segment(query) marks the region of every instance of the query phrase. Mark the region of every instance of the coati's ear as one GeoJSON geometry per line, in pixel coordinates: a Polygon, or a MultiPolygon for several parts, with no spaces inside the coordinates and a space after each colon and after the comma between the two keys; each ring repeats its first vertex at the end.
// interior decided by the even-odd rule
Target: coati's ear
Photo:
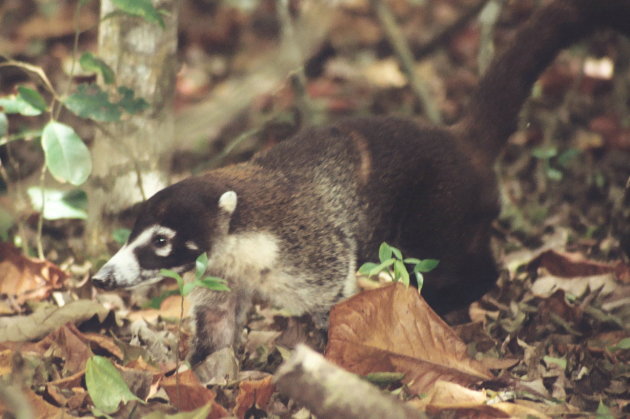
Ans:
{"type": "Polygon", "coordinates": [[[218,204],[220,209],[221,209],[230,215],[234,212],[237,204],[237,196],[236,192],[232,191],[227,191],[222,194],[219,200],[218,204]]]}

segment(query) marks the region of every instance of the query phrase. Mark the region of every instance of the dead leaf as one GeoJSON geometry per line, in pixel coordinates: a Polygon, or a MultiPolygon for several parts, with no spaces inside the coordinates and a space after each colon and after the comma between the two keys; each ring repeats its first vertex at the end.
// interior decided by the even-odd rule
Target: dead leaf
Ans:
{"type": "MultiPolygon", "coordinates": [[[[71,417],[65,410],[48,403],[41,397],[29,388],[23,388],[20,392],[24,402],[30,407],[31,412],[19,412],[22,413],[26,413],[26,417],[54,419],[59,419],[71,417]]],[[[6,415],[6,412],[10,412],[9,407],[3,404],[2,400],[0,400],[0,413],[5,413],[5,416],[14,417],[11,415],[6,415]]],[[[20,391],[13,388],[12,391],[20,391]]]]}
{"type": "Polygon", "coordinates": [[[582,277],[566,278],[562,278],[550,275],[540,277],[532,284],[531,291],[534,295],[543,298],[551,297],[557,290],[562,290],[569,294],[576,296],[583,296],[589,291],[600,290],[601,295],[606,295],[612,293],[616,287],[616,282],[612,273],[582,277]]]}
{"type": "Polygon", "coordinates": [[[376,61],[366,66],[363,70],[364,77],[367,79],[370,84],[383,88],[392,87],[396,88],[403,87],[407,82],[407,78],[400,70],[399,64],[397,60],[393,58],[387,58],[382,60],[376,61]]]}
{"type": "Polygon", "coordinates": [[[160,308],[160,314],[162,318],[179,319],[182,314],[185,318],[191,312],[190,307],[190,298],[184,298],[183,307],[182,306],[182,297],[179,295],[173,295],[168,297],[161,303],[160,308]]]}
{"type": "Polygon", "coordinates": [[[70,376],[65,377],[60,379],[49,382],[48,385],[52,385],[58,388],[65,389],[72,389],[77,387],[81,387],[84,374],[86,370],[82,370],[70,376]]]}
{"type": "Polygon", "coordinates": [[[455,383],[438,380],[431,388],[426,397],[412,403],[413,406],[432,415],[444,414],[448,412],[458,417],[465,417],[502,418],[510,416],[495,407],[484,404],[487,399],[485,393],[468,389],[455,383]]]}
{"type": "Polygon", "coordinates": [[[68,398],[67,403],[67,408],[71,411],[75,411],[83,407],[86,407],[88,400],[88,395],[87,391],[83,388],[79,387],[72,388],[73,394],[68,398]]]}
{"type": "Polygon", "coordinates": [[[431,389],[424,399],[411,403],[416,407],[432,415],[446,415],[450,414],[456,417],[497,418],[524,418],[533,417],[542,419],[550,417],[539,410],[533,408],[506,402],[502,402],[490,403],[493,401],[488,399],[484,391],[474,391],[461,386],[457,384],[439,380],[431,389]]]}
{"type": "Polygon", "coordinates": [[[564,247],[567,243],[569,234],[568,230],[561,228],[557,228],[553,233],[543,236],[542,239],[543,244],[539,248],[535,249],[522,248],[522,249],[506,254],[502,259],[503,264],[509,271],[511,276],[514,276],[519,267],[530,263],[543,253],[551,249],[564,247]]]}
{"type": "Polygon", "coordinates": [[[141,399],[145,400],[149,394],[154,377],[152,373],[148,371],[117,365],[116,367],[119,371],[123,379],[131,391],[141,399]]]}
{"type": "Polygon", "coordinates": [[[189,370],[164,378],[161,382],[161,386],[167,393],[171,403],[174,406],[180,411],[190,411],[203,406],[210,402],[213,402],[212,410],[208,418],[220,418],[228,415],[227,410],[220,405],[214,402],[216,396],[215,393],[203,386],[191,370],[189,370]]]}
{"type": "MultiPolygon", "coordinates": [[[[182,297],[178,295],[172,295],[163,300],[159,309],[146,309],[134,311],[129,314],[128,317],[131,321],[142,320],[149,322],[156,322],[159,318],[174,319],[179,319],[182,313],[181,309],[182,297]]],[[[190,303],[188,298],[184,298],[184,303],[183,312],[184,318],[187,317],[190,311],[190,303]]]]}
{"type": "Polygon", "coordinates": [[[78,331],[74,325],[70,324],[71,325],[63,326],[48,335],[45,339],[37,344],[44,347],[54,356],[60,358],[64,361],[64,370],[71,375],[84,370],[87,361],[93,354],[90,348],[80,331],[78,331]]]}
{"type": "Polygon", "coordinates": [[[148,364],[142,356],[140,356],[127,364],[126,367],[149,372],[155,375],[160,374],[164,372],[152,365],[148,364]]]}
{"type": "Polygon", "coordinates": [[[489,369],[494,370],[501,370],[511,368],[517,364],[522,360],[514,358],[496,358],[484,357],[479,360],[483,366],[489,369]]]}
{"type": "Polygon", "coordinates": [[[540,325],[544,325],[554,321],[554,317],[556,322],[563,321],[570,332],[572,331],[572,325],[577,325],[581,319],[582,315],[582,309],[577,305],[573,305],[568,303],[563,290],[559,289],[547,298],[543,300],[538,304],[536,313],[534,315],[536,320],[533,324],[540,325]]]}
{"type": "Polygon", "coordinates": [[[147,358],[159,364],[170,365],[173,361],[173,348],[176,348],[178,344],[178,336],[167,329],[160,330],[156,330],[143,320],[136,320],[131,323],[129,327],[131,335],[130,345],[142,348],[147,358]]]}
{"type": "Polygon", "coordinates": [[[29,315],[6,317],[0,317],[0,342],[19,342],[39,339],[56,329],[70,322],[77,323],[87,320],[97,314],[102,321],[108,313],[108,310],[96,302],[89,300],[78,300],[69,303],[62,307],[52,306],[43,307],[29,315]]]}
{"type": "Polygon", "coordinates": [[[74,20],[75,7],[69,4],[63,4],[52,9],[53,14],[35,14],[20,26],[17,33],[19,40],[29,40],[34,38],[45,39],[52,37],[60,37],[74,34],[76,25],[83,31],[93,27],[98,21],[97,17],[85,7],[78,16],[78,22],[74,20]]]}
{"type": "Polygon", "coordinates": [[[239,385],[239,392],[236,398],[236,405],[233,410],[233,413],[240,418],[244,418],[248,410],[253,407],[265,411],[275,388],[272,381],[273,377],[270,376],[261,380],[251,381],[242,381],[239,385]]]}
{"type": "Polygon", "coordinates": [[[119,360],[123,360],[124,356],[123,352],[120,348],[114,341],[111,337],[102,335],[95,333],[82,333],[83,338],[89,342],[93,350],[95,347],[112,355],[119,360]]]}
{"type": "Polygon", "coordinates": [[[0,377],[7,375],[11,373],[13,369],[13,361],[14,351],[10,349],[0,350],[0,377]]]}
{"type": "Polygon", "coordinates": [[[614,272],[618,269],[617,265],[613,265],[587,259],[582,254],[576,253],[561,252],[554,250],[547,250],[538,256],[532,263],[537,263],[552,275],[566,278],[575,277],[594,276],[614,272]]]}
{"type": "Polygon", "coordinates": [[[67,276],[60,268],[48,261],[25,257],[18,248],[8,243],[0,243],[0,294],[5,294],[15,297],[19,305],[28,300],[36,299],[40,300],[48,297],[53,289],[57,289],[61,287],[63,282],[67,276]]]}
{"type": "Polygon", "coordinates": [[[479,362],[468,358],[466,346],[453,331],[428,305],[420,296],[416,289],[399,284],[364,292],[333,307],[330,318],[329,341],[326,351],[326,358],[355,373],[363,375],[373,372],[398,371],[405,374],[404,382],[417,394],[427,392],[438,379],[466,385],[493,378],[492,374],[479,362]]]}

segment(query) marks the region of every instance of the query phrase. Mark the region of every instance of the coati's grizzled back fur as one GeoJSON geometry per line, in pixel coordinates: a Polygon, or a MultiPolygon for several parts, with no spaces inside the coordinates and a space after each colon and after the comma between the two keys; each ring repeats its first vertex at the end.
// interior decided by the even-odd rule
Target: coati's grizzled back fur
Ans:
{"type": "Polygon", "coordinates": [[[94,284],[103,288],[129,287],[158,280],[161,267],[186,272],[202,252],[209,253],[209,273],[227,279],[231,292],[213,292],[199,288],[194,296],[194,313],[197,330],[191,357],[193,363],[203,360],[210,352],[234,342],[254,299],[259,298],[298,314],[309,313],[323,326],[331,304],[355,292],[354,275],[359,263],[375,259],[379,244],[385,240],[401,248],[406,256],[440,258],[440,264],[423,287],[424,297],[439,311],[444,312],[476,300],[492,286],[498,276],[489,246],[490,225],[500,209],[492,163],[515,126],[517,115],[536,78],[561,48],[605,25],[630,33],[630,0],[555,0],[535,13],[518,32],[511,46],[490,65],[460,122],[452,127],[420,126],[407,120],[388,117],[352,118],[328,127],[309,129],[246,162],[182,181],[157,193],[144,204],[127,244],[93,277],[94,284]]]}

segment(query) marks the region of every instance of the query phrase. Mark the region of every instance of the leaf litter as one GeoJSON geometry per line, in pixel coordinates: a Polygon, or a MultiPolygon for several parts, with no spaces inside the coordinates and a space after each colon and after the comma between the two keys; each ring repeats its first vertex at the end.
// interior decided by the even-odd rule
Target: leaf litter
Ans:
{"type": "MultiPolygon", "coordinates": [[[[457,314],[448,318],[453,328],[438,318],[414,291],[390,287],[367,292],[333,309],[328,340],[306,319],[295,319],[270,308],[257,307],[243,333],[243,347],[233,355],[239,369],[225,381],[208,386],[183,367],[176,375],[175,349],[185,355],[192,328],[185,320],[180,341],[176,323],[180,300],[173,296],[154,308],[131,303],[127,297],[99,296],[96,304],[91,288],[49,262],[24,257],[18,249],[0,243],[0,288],[2,315],[0,319],[0,378],[22,384],[19,388],[11,387],[12,400],[0,399],[0,411],[21,398],[36,417],[89,416],[95,404],[85,385],[87,364],[95,355],[109,359],[124,383],[118,390],[126,388],[147,405],[132,401],[120,407],[117,416],[174,417],[251,417],[308,414],[275,392],[271,376],[297,343],[305,341],[344,366],[379,383],[383,390],[428,413],[486,417],[542,417],[557,415],[615,417],[629,414],[630,304],[630,267],[613,230],[625,232],[618,195],[627,178],[627,161],[620,157],[627,148],[628,129],[620,116],[607,110],[596,113],[580,110],[587,127],[576,130],[562,120],[557,128],[567,140],[559,146],[579,150],[563,155],[561,149],[546,154],[539,152],[549,130],[543,122],[548,114],[568,111],[534,98],[529,109],[530,125],[513,136],[500,169],[507,210],[497,224],[500,252],[497,260],[505,268],[497,288],[467,310],[470,322],[461,323],[457,314]]],[[[340,54],[328,61],[321,75],[310,80],[309,92],[332,113],[365,112],[409,112],[414,100],[400,88],[400,75],[388,56],[356,59],[340,54]],[[377,89],[365,80],[382,80],[377,89]]],[[[379,27],[359,5],[360,12],[342,14],[330,39],[339,50],[377,48],[381,39],[379,27]]],[[[475,83],[471,70],[452,70],[442,57],[431,63],[426,74],[442,74],[434,84],[446,117],[455,118],[469,87],[475,83]]],[[[539,85],[547,97],[560,96],[580,76],[561,62],[544,74],[539,85]]],[[[229,28],[247,21],[246,15],[219,8],[217,34],[213,39],[196,37],[203,43],[230,48],[229,28]]],[[[448,45],[449,52],[466,61],[475,61],[477,28],[468,28],[448,45]]],[[[595,92],[606,88],[606,80],[595,81],[587,75],[572,94],[580,95],[596,109],[605,109],[595,92]]],[[[287,88],[254,109],[273,107],[281,111],[291,102],[287,88]]],[[[11,48],[25,54],[24,40],[37,36],[31,23],[18,31],[11,48]]],[[[54,34],[72,34],[70,20],[63,18],[54,34]]],[[[442,17],[454,12],[449,2],[436,2],[442,17]]],[[[197,26],[207,32],[207,16],[199,16],[197,26]]],[[[396,2],[401,16],[409,12],[404,2],[396,2]]]]}

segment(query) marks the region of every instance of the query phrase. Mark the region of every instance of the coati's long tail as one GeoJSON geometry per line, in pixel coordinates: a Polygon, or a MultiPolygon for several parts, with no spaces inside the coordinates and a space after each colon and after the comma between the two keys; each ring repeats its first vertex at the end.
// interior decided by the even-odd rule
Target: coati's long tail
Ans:
{"type": "Polygon", "coordinates": [[[517,32],[510,45],[493,60],[472,97],[462,120],[456,126],[479,150],[479,154],[490,162],[497,156],[506,140],[516,127],[518,114],[524,102],[530,95],[532,86],[541,73],[549,64],[560,50],[588,35],[598,28],[610,27],[630,36],[630,0],[556,0],[538,10],[517,32]]]}

